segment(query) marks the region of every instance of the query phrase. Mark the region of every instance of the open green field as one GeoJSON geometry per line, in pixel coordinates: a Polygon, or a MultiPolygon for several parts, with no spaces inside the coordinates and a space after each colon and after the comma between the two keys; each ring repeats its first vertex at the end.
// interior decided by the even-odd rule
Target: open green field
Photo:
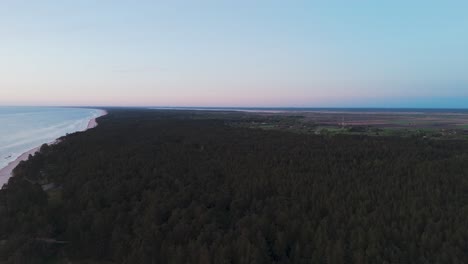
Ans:
{"type": "Polygon", "coordinates": [[[440,113],[380,113],[364,112],[360,113],[352,112],[283,112],[281,113],[238,113],[234,114],[244,117],[237,120],[234,125],[262,129],[270,129],[291,131],[299,133],[327,135],[347,134],[352,135],[385,136],[418,137],[444,139],[468,139],[468,114],[440,113]]]}

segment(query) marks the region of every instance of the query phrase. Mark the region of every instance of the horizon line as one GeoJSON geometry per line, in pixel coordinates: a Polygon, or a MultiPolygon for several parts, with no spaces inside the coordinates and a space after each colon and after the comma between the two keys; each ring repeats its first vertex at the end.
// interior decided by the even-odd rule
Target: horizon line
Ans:
{"type": "Polygon", "coordinates": [[[131,105],[0,105],[0,107],[41,107],[48,108],[46,107],[55,108],[141,108],[168,109],[168,110],[173,109],[231,109],[412,109],[429,110],[433,109],[448,110],[468,110],[468,107],[419,107],[418,106],[412,107],[400,107],[402,106],[394,107],[379,107],[371,106],[373,107],[363,106],[159,106],[147,105],[143,106],[131,105]]]}

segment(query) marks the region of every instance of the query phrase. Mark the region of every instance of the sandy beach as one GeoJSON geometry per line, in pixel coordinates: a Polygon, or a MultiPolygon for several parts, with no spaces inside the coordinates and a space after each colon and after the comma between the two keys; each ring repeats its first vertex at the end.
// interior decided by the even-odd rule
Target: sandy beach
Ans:
{"type": "MultiPolygon", "coordinates": [[[[5,167],[0,169],[0,189],[6,182],[7,184],[8,180],[12,175],[11,175],[14,168],[22,161],[28,160],[29,156],[29,155],[33,155],[40,150],[40,146],[39,146],[26,152],[22,154],[15,160],[11,162],[5,167]]],[[[103,110],[99,116],[90,120],[85,131],[94,128],[99,124],[96,120],[96,119],[102,116],[107,115],[107,111],[103,110]]],[[[48,143],[53,144],[57,143],[57,140],[53,142],[48,143]]]]}
{"type": "Polygon", "coordinates": [[[88,122],[88,125],[86,130],[87,130],[97,127],[98,124],[96,120],[100,117],[103,116],[107,115],[107,111],[103,110],[102,109],[101,115],[97,117],[92,119],[88,122]]]}

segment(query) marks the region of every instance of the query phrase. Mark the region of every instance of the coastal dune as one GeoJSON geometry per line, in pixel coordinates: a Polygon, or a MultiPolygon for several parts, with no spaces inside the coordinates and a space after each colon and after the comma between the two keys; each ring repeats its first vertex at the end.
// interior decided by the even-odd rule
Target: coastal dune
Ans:
{"type": "MultiPolygon", "coordinates": [[[[29,157],[29,155],[33,155],[37,152],[39,151],[41,146],[39,146],[25,152],[13,161],[9,163],[6,167],[0,169],[0,187],[7,183],[9,178],[12,176],[12,173],[14,169],[21,161],[26,161],[29,157]]],[[[98,125],[97,118],[98,118],[107,114],[107,112],[103,110],[102,111],[99,116],[97,116],[89,120],[88,124],[85,130],[88,130],[94,128],[98,125]]],[[[55,141],[48,144],[53,144],[57,142],[58,141],[55,141]]]]}
{"type": "Polygon", "coordinates": [[[39,151],[40,147],[36,147],[36,148],[30,150],[26,152],[21,155],[15,160],[14,161],[9,163],[7,166],[0,170],[0,185],[2,185],[8,182],[8,179],[13,175],[11,175],[14,168],[22,161],[24,161],[28,159],[29,155],[33,155],[37,152],[39,151]]]}

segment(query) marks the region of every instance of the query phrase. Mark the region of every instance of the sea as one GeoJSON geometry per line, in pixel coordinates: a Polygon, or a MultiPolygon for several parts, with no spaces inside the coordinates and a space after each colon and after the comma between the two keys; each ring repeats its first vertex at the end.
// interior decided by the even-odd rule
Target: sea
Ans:
{"type": "Polygon", "coordinates": [[[82,131],[86,129],[90,120],[102,115],[103,111],[98,109],[79,108],[41,107],[0,107],[0,169],[5,167],[11,162],[18,158],[20,155],[45,143],[50,143],[61,137],[73,132],[82,131]]]}
{"type": "Polygon", "coordinates": [[[163,107],[149,107],[149,109],[162,110],[179,110],[202,111],[227,111],[250,112],[264,112],[268,113],[291,112],[328,112],[332,113],[336,112],[343,113],[341,112],[357,113],[355,112],[364,113],[440,113],[449,114],[451,113],[468,114],[468,108],[330,108],[308,107],[177,107],[165,106],[163,107]]]}

